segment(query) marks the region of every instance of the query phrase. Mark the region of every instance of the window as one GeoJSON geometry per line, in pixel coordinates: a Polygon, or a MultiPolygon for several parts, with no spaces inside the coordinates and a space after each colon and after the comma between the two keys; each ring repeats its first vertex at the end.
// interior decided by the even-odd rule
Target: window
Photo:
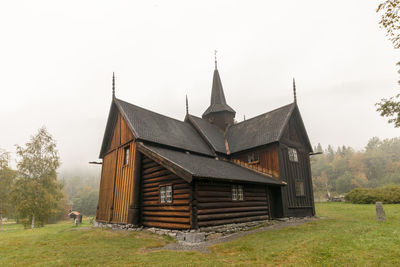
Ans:
{"type": "Polygon", "coordinates": [[[258,152],[252,152],[252,153],[248,155],[248,163],[258,163],[259,161],[259,157],[258,152]]]}
{"type": "Polygon", "coordinates": [[[244,200],[243,187],[242,185],[232,185],[232,199],[233,201],[244,200]]]}
{"type": "Polygon", "coordinates": [[[288,150],[289,160],[293,162],[298,162],[298,157],[297,150],[294,148],[289,147],[288,150]]]}
{"type": "Polygon", "coordinates": [[[297,196],[305,196],[304,183],[303,181],[296,181],[295,185],[296,195],[297,196]]]}
{"type": "Polygon", "coordinates": [[[166,193],[166,187],[160,187],[160,201],[161,203],[165,203],[166,201],[166,196],[165,191],[166,193]]]}
{"type": "Polygon", "coordinates": [[[168,185],[170,186],[164,186],[160,187],[160,202],[163,203],[172,203],[173,198],[172,189],[172,185],[168,185]]]}
{"type": "Polygon", "coordinates": [[[128,165],[129,161],[129,157],[130,147],[128,146],[124,148],[124,165],[128,165]]]}

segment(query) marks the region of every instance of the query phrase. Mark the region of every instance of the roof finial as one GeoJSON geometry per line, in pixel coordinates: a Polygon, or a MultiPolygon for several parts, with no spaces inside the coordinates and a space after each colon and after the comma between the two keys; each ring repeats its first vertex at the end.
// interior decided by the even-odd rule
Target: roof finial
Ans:
{"type": "Polygon", "coordinates": [[[214,50],[215,60],[215,70],[217,70],[217,50],[214,50]]]}
{"type": "Polygon", "coordinates": [[[188,99],[187,94],[186,97],[186,114],[189,114],[188,99]]]}
{"type": "Polygon", "coordinates": [[[115,98],[115,75],[113,71],[112,84],[112,97],[115,98]]]}
{"type": "Polygon", "coordinates": [[[296,88],[295,80],[293,77],[293,89],[294,99],[294,103],[297,103],[296,88]]]}
{"type": "Polygon", "coordinates": [[[246,120],[245,113],[244,115],[244,120],[246,120]]]}

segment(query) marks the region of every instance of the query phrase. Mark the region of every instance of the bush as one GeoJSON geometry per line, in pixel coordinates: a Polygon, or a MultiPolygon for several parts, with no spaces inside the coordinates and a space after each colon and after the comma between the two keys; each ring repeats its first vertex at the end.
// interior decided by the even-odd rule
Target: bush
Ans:
{"type": "Polygon", "coordinates": [[[374,203],[378,201],[382,202],[385,204],[396,204],[400,203],[400,185],[389,185],[387,186],[370,189],[368,188],[357,188],[352,190],[346,194],[345,199],[348,202],[359,204],[370,204],[374,203]]]}

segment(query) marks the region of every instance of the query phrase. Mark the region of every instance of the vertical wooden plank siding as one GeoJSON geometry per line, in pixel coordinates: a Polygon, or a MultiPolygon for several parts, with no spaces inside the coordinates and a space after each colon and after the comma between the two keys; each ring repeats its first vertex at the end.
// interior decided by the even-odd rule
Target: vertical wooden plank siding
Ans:
{"type": "Polygon", "coordinates": [[[114,181],[115,173],[116,160],[117,152],[113,151],[104,156],[102,169],[99,194],[97,211],[96,216],[96,220],[101,221],[108,221],[110,216],[110,212],[113,202],[114,181]]]}
{"type": "Polygon", "coordinates": [[[199,227],[219,225],[233,223],[246,222],[260,220],[265,220],[269,218],[269,203],[265,185],[246,184],[242,184],[244,193],[244,201],[232,201],[232,184],[228,183],[207,181],[195,181],[195,194],[197,213],[197,223],[199,227]]]}
{"type": "Polygon", "coordinates": [[[191,185],[171,172],[149,158],[143,155],[142,156],[142,172],[141,177],[142,189],[141,200],[142,198],[141,221],[142,225],[150,227],[154,227],[176,229],[188,229],[191,227],[190,214],[190,199],[191,185]],[[160,186],[164,186],[166,185],[172,185],[173,195],[173,199],[172,203],[160,203],[160,186]]]}
{"type": "Polygon", "coordinates": [[[258,148],[241,153],[232,156],[233,161],[236,162],[237,160],[241,161],[238,164],[243,163],[245,167],[252,168],[258,171],[266,173],[271,175],[278,180],[280,175],[279,170],[278,144],[272,144],[262,148],[258,148]],[[248,163],[248,155],[253,153],[258,153],[259,159],[258,163],[248,163]]]}
{"type": "Polygon", "coordinates": [[[113,223],[128,223],[128,210],[131,203],[132,203],[134,178],[134,163],[136,151],[136,143],[132,142],[128,144],[119,148],[118,149],[118,158],[116,175],[116,179],[114,202],[114,206],[112,220],[113,223]],[[124,165],[124,152],[126,147],[129,147],[129,160],[127,165],[124,165]]]}

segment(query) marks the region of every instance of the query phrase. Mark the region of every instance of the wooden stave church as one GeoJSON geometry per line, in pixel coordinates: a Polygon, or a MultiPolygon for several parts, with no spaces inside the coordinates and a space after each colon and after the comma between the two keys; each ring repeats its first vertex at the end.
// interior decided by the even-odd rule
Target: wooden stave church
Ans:
{"type": "Polygon", "coordinates": [[[234,123],[235,111],[227,104],[218,70],[214,69],[210,106],[200,118],[189,114],[188,109],[184,121],[176,120],[131,104],[116,98],[113,79],[113,97],[100,153],[102,164],[101,178],[96,218],[98,222],[139,225],[171,229],[196,229],[203,227],[284,217],[299,217],[315,215],[310,163],[312,148],[297,105],[294,82],[294,102],[284,106],[239,123],[234,123]]]}

